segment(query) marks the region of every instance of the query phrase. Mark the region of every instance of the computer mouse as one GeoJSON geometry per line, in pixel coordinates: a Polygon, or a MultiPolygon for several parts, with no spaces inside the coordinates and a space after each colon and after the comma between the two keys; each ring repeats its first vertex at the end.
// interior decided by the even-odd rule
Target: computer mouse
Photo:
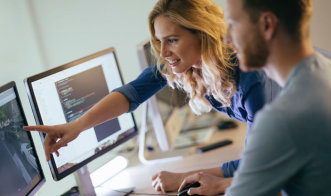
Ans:
{"type": "MultiPolygon", "coordinates": [[[[200,185],[200,183],[199,182],[195,182],[193,183],[187,184],[180,193],[177,194],[177,196],[189,196],[187,192],[188,192],[188,190],[192,187],[199,187],[200,185]]],[[[199,196],[197,195],[195,194],[195,196],[199,196]]]]}
{"type": "Polygon", "coordinates": [[[227,120],[225,121],[221,121],[217,126],[219,130],[229,129],[236,128],[238,126],[237,123],[231,120],[227,120]]]}

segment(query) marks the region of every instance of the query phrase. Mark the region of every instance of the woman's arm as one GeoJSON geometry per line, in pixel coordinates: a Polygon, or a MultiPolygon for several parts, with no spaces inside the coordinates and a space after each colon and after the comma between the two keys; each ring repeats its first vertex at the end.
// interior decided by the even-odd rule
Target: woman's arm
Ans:
{"type": "Polygon", "coordinates": [[[140,104],[144,102],[163,88],[167,85],[167,81],[160,73],[157,69],[156,65],[152,66],[154,67],[150,67],[144,70],[136,79],[122,87],[116,89],[113,91],[117,91],[123,94],[128,99],[130,104],[129,108],[129,112],[134,111],[140,104]]]}
{"type": "Polygon", "coordinates": [[[231,161],[223,163],[222,166],[222,173],[223,177],[228,178],[233,177],[235,171],[238,169],[240,160],[239,159],[237,160],[231,161]]]}
{"type": "Polygon", "coordinates": [[[58,149],[66,145],[73,140],[83,131],[91,127],[93,127],[108,120],[115,118],[122,114],[133,110],[141,103],[150,97],[167,84],[166,80],[157,72],[156,67],[152,67],[147,69],[135,80],[128,84],[116,89],[101,100],[82,116],[74,121],[65,124],[53,126],[27,126],[23,129],[30,130],[36,130],[44,132],[46,135],[44,143],[47,159],[49,160],[51,153],[56,152],[58,156],[58,149]]]}
{"type": "Polygon", "coordinates": [[[74,121],[64,124],[52,126],[46,126],[42,125],[36,126],[25,126],[24,129],[29,130],[36,130],[41,131],[46,134],[44,143],[47,160],[50,160],[50,154],[54,152],[59,156],[58,150],[62,147],[67,145],[71,141],[78,137],[81,132],[89,128],[99,124],[103,122],[116,117],[128,111],[129,103],[125,96],[118,92],[113,92],[108,95],[101,100],[96,104],[87,112],[82,116],[74,121]]]}
{"type": "Polygon", "coordinates": [[[124,113],[128,112],[129,108],[129,102],[126,97],[122,94],[118,92],[112,92],[102,99],[96,104],[87,112],[82,116],[75,121],[77,122],[74,122],[78,128],[82,131],[95,126],[104,122],[111,119],[115,118],[124,113]]]}

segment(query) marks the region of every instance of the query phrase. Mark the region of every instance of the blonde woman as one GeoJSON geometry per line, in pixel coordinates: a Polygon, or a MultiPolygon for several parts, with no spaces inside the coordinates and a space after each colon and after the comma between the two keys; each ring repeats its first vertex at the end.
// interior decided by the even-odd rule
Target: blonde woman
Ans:
{"type": "MultiPolygon", "coordinates": [[[[39,130],[47,134],[45,141],[45,148],[48,160],[50,153],[55,152],[77,137],[82,131],[127,112],[131,112],[155,93],[167,85],[185,90],[189,99],[189,104],[193,111],[197,114],[215,109],[241,121],[247,122],[249,131],[255,115],[265,104],[273,99],[281,88],[267,77],[263,71],[245,73],[240,70],[231,46],[224,42],[226,27],[222,9],[211,0],[159,0],[149,15],[149,25],[151,36],[151,43],[159,62],[154,67],[148,68],[135,80],[113,91],[77,120],[62,125],[52,126],[34,126],[24,127],[28,130],[39,130]]],[[[185,177],[196,172],[175,173],[162,171],[152,177],[154,190],[164,192],[177,190],[185,177]]],[[[233,174],[239,164],[239,160],[222,163],[222,166],[203,170],[213,176],[215,185],[225,188],[230,185],[233,174]]]]}

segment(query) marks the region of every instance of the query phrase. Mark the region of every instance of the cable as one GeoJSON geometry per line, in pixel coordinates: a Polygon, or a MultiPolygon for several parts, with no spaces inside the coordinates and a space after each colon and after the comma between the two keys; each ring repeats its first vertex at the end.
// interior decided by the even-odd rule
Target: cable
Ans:
{"type": "MultiPolygon", "coordinates": [[[[124,191],[112,189],[110,190],[121,193],[125,193],[125,195],[123,196],[136,195],[143,195],[148,196],[146,195],[157,196],[178,196],[178,194],[168,194],[152,193],[138,193],[133,191],[135,190],[128,191],[124,191]]],[[[223,196],[226,194],[224,193],[219,193],[218,196],[223,196]]]]}
{"type": "Polygon", "coordinates": [[[177,194],[165,194],[149,193],[140,193],[134,192],[134,190],[128,192],[124,191],[116,190],[112,190],[120,193],[125,193],[125,196],[134,195],[147,195],[162,196],[177,196],[177,194]]]}

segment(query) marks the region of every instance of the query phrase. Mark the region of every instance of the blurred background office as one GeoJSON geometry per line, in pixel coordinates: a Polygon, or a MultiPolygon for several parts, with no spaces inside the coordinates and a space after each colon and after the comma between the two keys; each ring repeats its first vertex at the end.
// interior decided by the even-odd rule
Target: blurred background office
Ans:
{"type": "MultiPolygon", "coordinates": [[[[101,0],[97,1],[85,0],[0,0],[0,86],[14,79],[17,84],[29,125],[35,124],[24,86],[23,81],[26,77],[39,73],[109,47],[114,46],[117,52],[119,62],[125,82],[133,81],[140,72],[140,68],[137,53],[137,46],[149,37],[147,20],[149,12],[157,0],[101,0]]],[[[331,51],[331,14],[329,10],[331,6],[331,0],[314,0],[314,11],[311,28],[311,34],[314,46],[331,51]]],[[[77,184],[72,175],[59,182],[53,182],[44,154],[38,133],[33,134],[47,182],[37,195],[59,195],[77,184]]],[[[225,0],[215,0],[215,2],[224,8],[225,0]]],[[[140,119],[140,108],[135,112],[137,123],[140,119]]]]}

